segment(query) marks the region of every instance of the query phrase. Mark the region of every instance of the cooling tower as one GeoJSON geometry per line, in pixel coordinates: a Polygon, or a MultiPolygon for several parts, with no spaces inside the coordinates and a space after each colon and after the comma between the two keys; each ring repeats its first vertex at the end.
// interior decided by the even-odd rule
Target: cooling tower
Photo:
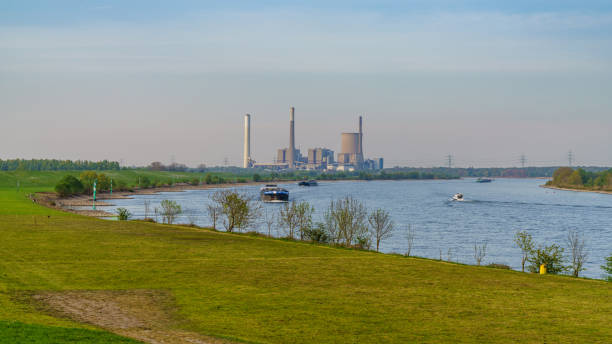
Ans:
{"type": "Polygon", "coordinates": [[[288,160],[289,168],[293,169],[295,166],[295,147],[294,126],[294,107],[290,107],[290,130],[289,139],[288,160]]]}
{"type": "Polygon", "coordinates": [[[360,142],[359,137],[360,133],[341,133],[341,153],[348,154],[359,154],[359,144],[360,142]]]}
{"type": "Polygon", "coordinates": [[[246,114],[244,118],[244,148],[243,167],[246,168],[250,167],[250,159],[251,161],[250,152],[250,114],[246,114]]]}

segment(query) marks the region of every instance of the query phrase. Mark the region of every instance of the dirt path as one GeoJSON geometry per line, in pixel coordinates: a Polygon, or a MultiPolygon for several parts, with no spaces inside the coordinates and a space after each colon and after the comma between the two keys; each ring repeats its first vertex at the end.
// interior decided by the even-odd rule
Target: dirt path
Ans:
{"type": "Polygon", "coordinates": [[[39,293],[32,296],[36,304],[51,315],[68,318],[78,322],[87,323],[114,333],[149,343],[173,343],[226,344],[231,342],[180,329],[180,325],[185,322],[177,318],[171,296],[168,292],[148,290],[130,290],[128,291],[81,291],[47,292],[39,293]]]}

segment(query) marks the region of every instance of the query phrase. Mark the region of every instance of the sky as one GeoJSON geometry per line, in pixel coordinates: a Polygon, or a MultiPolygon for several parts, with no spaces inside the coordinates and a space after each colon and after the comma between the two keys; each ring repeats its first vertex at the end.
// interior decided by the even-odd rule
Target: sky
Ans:
{"type": "Polygon", "coordinates": [[[289,107],[296,107],[296,145],[304,151],[317,146],[340,151],[340,132],[357,131],[359,114],[364,117],[364,152],[367,157],[383,157],[387,166],[442,166],[452,154],[455,167],[520,166],[520,155],[526,156],[528,166],[566,165],[571,149],[575,164],[612,166],[612,1],[505,1],[363,1],[22,1],[4,0],[0,2],[0,159],[14,158],[103,159],[122,161],[124,165],[145,165],[153,161],[214,165],[242,165],[243,114],[252,115],[252,157],[258,162],[273,162],[276,150],[288,145],[289,107]]]}

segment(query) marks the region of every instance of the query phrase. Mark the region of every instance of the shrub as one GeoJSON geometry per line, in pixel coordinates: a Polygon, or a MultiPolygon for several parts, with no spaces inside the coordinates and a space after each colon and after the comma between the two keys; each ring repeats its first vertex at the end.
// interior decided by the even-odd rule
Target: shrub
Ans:
{"type": "Polygon", "coordinates": [[[511,269],[510,266],[509,266],[505,264],[495,263],[491,263],[485,266],[487,267],[501,269],[509,270],[511,269]]]}
{"type": "Polygon", "coordinates": [[[78,179],[71,175],[67,175],[59,181],[57,185],[55,186],[55,190],[60,196],[64,197],[72,195],[77,194],[83,193],[84,189],[83,185],[78,179]]]}
{"type": "Polygon", "coordinates": [[[124,208],[119,208],[115,211],[117,211],[118,217],[119,220],[124,221],[129,220],[129,217],[130,219],[132,215],[131,213],[128,209],[124,208]]]}
{"type": "Polygon", "coordinates": [[[191,179],[190,184],[194,186],[199,185],[200,181],[199,182],[199,178],[195,177],[191,179]]]}
{"type": "Polygon", "coordinates": [[[568,268],[564,266],[563,251],[565,250],[556,244],[544,247],[540,246],[536,249],[532,250],[530,256],[527,260],[530,264],[528,268],[530,272],[537,273],[539,270],[541,264],[545,264],[546,266],[547,273],[556,274],[566,271],[568,268]]]}
{"type": "Polygon", "coordinates": [[[601,267],[607,274],[606,279],[608,280],[606,281],[612,282],[612,255],[608,256],[610,257],[606,257],[606,265],[602,265],[601,267]]]}
{"type": "Polygon", "coordinates": [[[308,228],[304,229],[303,233],[304,235],[304,239],[316,243],[326,243],[329,241],[329,237],[325,229],[324,224],[318,222],[314,228],[308,228]]]}
{"type": "Polygon", "coordinates": [[[360,249],[362,249],[369,250],[371,246],[371,237],[367,235],[357,236],[357,242],[355,246],[356,247],[360,249]]]}

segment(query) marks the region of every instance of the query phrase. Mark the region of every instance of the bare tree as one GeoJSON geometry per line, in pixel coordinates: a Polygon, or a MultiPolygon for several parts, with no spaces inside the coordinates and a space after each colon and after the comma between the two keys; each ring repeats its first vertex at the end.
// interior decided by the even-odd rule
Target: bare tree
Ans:
{"type": "Polygon", "coordinates": [[[216,204],[208,204],[207,207],[207,212],[209,217],[212,222],[212,228],[216,230],[216,226],[219,218],[221,214],[221,210],[222,210],[220,206],[216,204]]]}
{"type": "Polygon", "coordinates": [[[266,209],[264,213],[264,217],[263,219],[267,229],[268,236],[270,237],[271,235],[271,230],[276,222],[276,217],[273,212],[266,209]]]}
{"type": "Polygon", "coordinates": [[[178,215],[182,213],[182,209],[180,205],[176,202],[171,200],[162,200],[161,205],[162,210],[161,211],[162,218],[164,222],[168,224],[172,224],[178,215]]]}
{"type": "Polygon", "coordinates": [[[447,261],[450,262],[452,261],[452,248],[448,248],[447,255],[447,261]]]}
{"type": "Polygon", "coordinates": [[[304,240],[304,234],[311,229],[312,225],[312,215],[314,212],[314,208],[307,202],[300,202],[296,207],[297,223],[300,235],[300,240],[304,240]]]}
{"type": "Polygon", "coordinates": [[[144,200],[144,218],[146,221],[149,217],[150,207],[150,200],[144,200]]]}
{"type": "Polygon", "coordinates": [[[284,227],[288,237],[295,240],[296,231],[299,225],[297,205],[294,200],[290,203],[286,203],[280,208],[278,218],[279,224],[284,227]]]}
{"type": "Polygon", "coordinates": [[[329,236],[329,242],[333,245],[337,244],[339,240],[338,229],[337,223],[335,222],[334,217],[331,212],[329,208],[325,211],[325,212],[323,217],[324,221],[323,225],[325,229],[329,236]]]}
{"type": "Polygon", "coordinates": [[[474,247],[474,257],[478,266],[480,266],[486,254],[487,243],[485,242],[481,245],[475,244],[474,247]]]}
{"type": "Polygon", "coordinates": [[[376,251],[379,252],[379,246],[381,241],[391,236],[394,228],[394,224],[390,217],[389,213],[384,210],[379,208],[373,211],[368,217],[368,221],[370,225],[373,235],[376,241],[376,251]]]}
{"type": "Polygon", "coordinates": [[[532,236],[526,231],[517,231],[515,235],[514,243],[521,249],[522,253],[522,258],[521,262],[522,266],[522,271],[525,272],[525,264],[527,260],[533,251],[534,247],[534,242],[533,244],[532,236]]]}
{"type": "Polygon", "coordinates": [[[250,197],[232,190],[221,190],[212,195],[212,199],[220,209],[220,213],[224,218],[224,225],[227,232],[232,232],[236,229],[243,230],[254,224],[260,213],[261,207],[250,197]]]}
{"type": "Polygon", "coordinates": [[[357,200],[349,196],[335,201],[331,201],[328,211],[332,221],[332,225],[337,231],[338,241],[347,246],[353,245],[357,240],[359,238],[363,239],[368,233],[366,222],[367,216],[367,210],[364,204],[357,200]]]}
{"type": "Polygon", "coordinates": [[[574,277],[578,277],[580,272],[581,271],[585,270],[584,264],[588,255],[586,251],[585,245],[585,240],[577,231],[570,230],[567,239],[567,243],[569,247],[570,253],[570,265],[569,267],[574,277]]]}
{"type": "MultiPolygon", "coordinates": [[[[405,256],[410,256],[414,244],[415,234],[416,234],[414,229],[411,225],[407,225],[406,230],[407,248],[405,256]]],[[[440,260],[442,260],[441,258],[442,254],[440,249],[440,260]]]]}

